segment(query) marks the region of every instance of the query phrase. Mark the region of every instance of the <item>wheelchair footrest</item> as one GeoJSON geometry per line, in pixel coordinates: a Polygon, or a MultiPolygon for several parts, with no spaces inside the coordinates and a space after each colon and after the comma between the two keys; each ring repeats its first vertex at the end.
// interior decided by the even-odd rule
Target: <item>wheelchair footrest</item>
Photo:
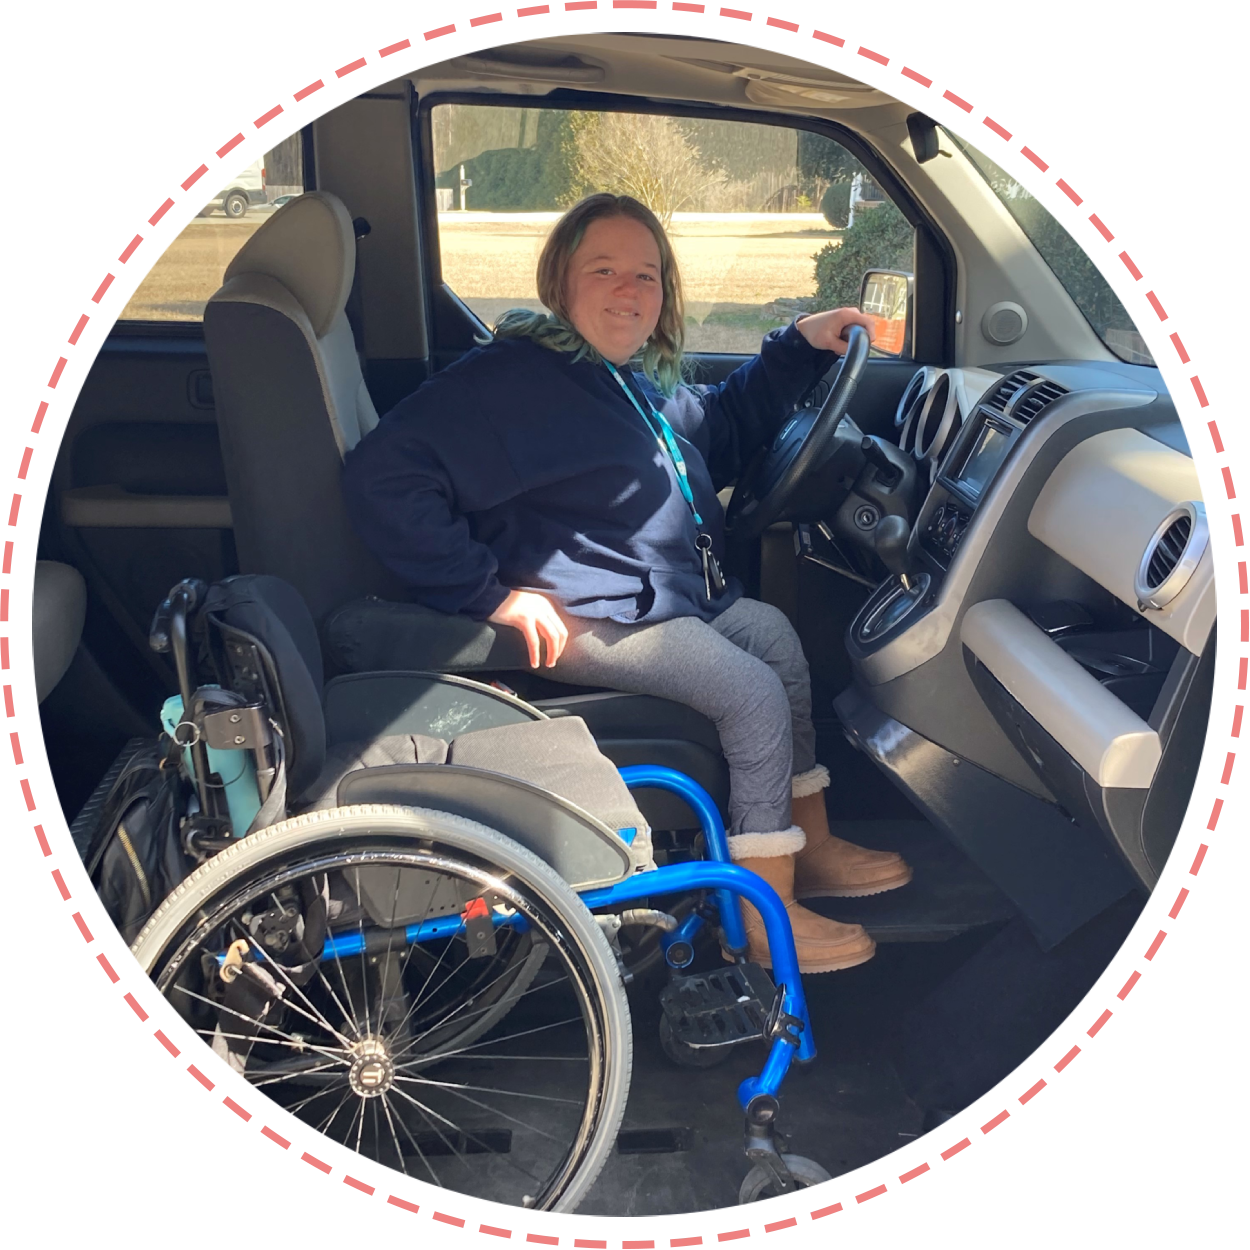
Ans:
{"type": "Polygon", "coordinates": [[[730,1046],[767,1037],[777,992],[769,974],[758,964],[744,963],[706,973],[673,977],[660,996],[661,1005],[676,1041],[696,1049],[730,1046]]]}

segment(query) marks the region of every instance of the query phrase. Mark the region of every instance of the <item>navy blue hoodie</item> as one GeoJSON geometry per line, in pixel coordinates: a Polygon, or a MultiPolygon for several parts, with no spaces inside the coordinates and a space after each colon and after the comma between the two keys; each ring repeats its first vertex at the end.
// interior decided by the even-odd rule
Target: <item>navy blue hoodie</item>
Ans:
{"type": "MultiPolygon", "coordinates": [[[[513,588],[545,592],[571,616],[651,623],[689,614],[711,620],[743,593],[733,580],[722,595],[709,603],[695,542],[695,525],[670,461],[606,367],[519,338],[498,340],[468,353],[398,404],[346,458],[343,489],[349,514],[363,541],[432,608],[486,619],[513,588]]],[[[796,402],[837,358],[811,347],[793,325],[766,335],[760,353],[716,387],[681,387],[667,400],[639,373],[621,373],[667,417],[677,435],[697,506],[718,555],[723,555],[724,515],[715,492],[736,478],[753,453],[772,437],[796,402]]]]}

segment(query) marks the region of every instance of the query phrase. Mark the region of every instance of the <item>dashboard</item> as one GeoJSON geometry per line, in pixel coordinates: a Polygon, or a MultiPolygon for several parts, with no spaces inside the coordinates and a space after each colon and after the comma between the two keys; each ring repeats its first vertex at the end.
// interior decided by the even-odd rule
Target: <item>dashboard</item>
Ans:
{"type": "Polygon", "coordinates": [[[1174,408],[1157,370],[1108,362],[1029,364],[1007,372],[922,367],[911,380],[894,415],[899,447],[915,461],[920,496],[907,549],[908,572],[878,585],[846,633],[856,680],[836,704],[845,731],[927,814],[981,863],[1043,931],[1098,879],[1104,892],[1152,886],[1176,834],[1192,784],[1209,698],[1215,615],[1213,564],[1198,478],[1174,408]],[[1183,746],[1182,724],[1199,746],[1183,746]]]}

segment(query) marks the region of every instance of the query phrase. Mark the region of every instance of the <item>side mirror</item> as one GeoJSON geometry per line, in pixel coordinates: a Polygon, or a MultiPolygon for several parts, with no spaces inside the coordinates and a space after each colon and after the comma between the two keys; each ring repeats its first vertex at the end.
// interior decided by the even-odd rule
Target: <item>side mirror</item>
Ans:
{"type": "Polygon", "coordinates": [[[899,358],[911,355],[913,309],[913,274],[901,271],[868,270],[862,279],[859,307],[860,311],[872,317],[874,322],[873,354],[899,358]]]}

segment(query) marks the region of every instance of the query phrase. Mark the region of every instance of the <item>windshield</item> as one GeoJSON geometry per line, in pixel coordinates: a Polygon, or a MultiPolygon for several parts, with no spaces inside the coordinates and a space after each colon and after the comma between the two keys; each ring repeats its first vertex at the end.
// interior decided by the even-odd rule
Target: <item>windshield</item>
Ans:
{"type": "Polygon", "coordinates": [[[971,161],[1065,288],[1068,294],[1107,347],[1122,360],[1130,363],[1151,365],[1155,363],[1149,349],[1123,305],[1088,256],[1039,201],[988,157],[947,131],[946,135],[971,161]]]}

